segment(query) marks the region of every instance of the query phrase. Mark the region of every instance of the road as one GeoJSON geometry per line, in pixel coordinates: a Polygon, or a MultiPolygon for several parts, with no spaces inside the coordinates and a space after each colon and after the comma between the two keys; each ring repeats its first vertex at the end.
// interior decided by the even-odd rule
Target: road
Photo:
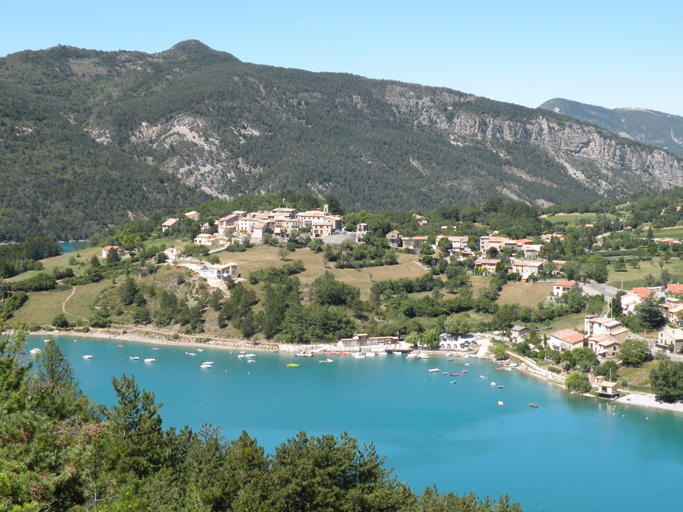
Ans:
{"type": "Polygon", "coordinates": [[[580,284],[581,287],[584,294],[589,295],[597,295],[601,294],[605,296],[609,301],[616,296],[616,294],[619,290],[617,287],[605,285],[594,282],[589,283],[584,283],[580,284]]]}

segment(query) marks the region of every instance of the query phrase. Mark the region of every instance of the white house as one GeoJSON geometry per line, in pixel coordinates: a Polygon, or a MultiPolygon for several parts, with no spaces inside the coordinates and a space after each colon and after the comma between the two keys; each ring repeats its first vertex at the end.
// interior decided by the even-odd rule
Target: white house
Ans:
{"type": "Polygon", "coordinates": [[[553,286],[553,291],[552,293],[554,297],[559,297],[572,290],[578,288],[578,283],[571,281],[556,281],[553,286]]]}
{"type": "Polygon", "coordinates": [[[124,256],[126,251],[121,247],[119,246],[105,246],[102,250],[102,258],[107,258],[110,250],[114,249],[119,257],[120,257],[124,256]]]}
{"type": "Polygon", "coordinates": [[[568,350],[572,350],[576,348],[582,348],[586,337],[582,334],[569,329],[565,329],[551,334],[548,340],[548,345],[553,349],[562,352],[568,350]]]}
{"type": "Polygon", "coordinates": [[[237,277],[237,264],[234,262],[228,262],[230,263],[214,265],[209,266],[209,273],[212,278],[217,279],[224,280],[228,278],[228,277],[233,278],[237,277]]]}
{"type": "Polygon", "coordinates": [[[666,327],[661,331],[659,332],[656,344],[657,347],[669,353],[679,353],[683,347],[683,329],[666,327]]]}

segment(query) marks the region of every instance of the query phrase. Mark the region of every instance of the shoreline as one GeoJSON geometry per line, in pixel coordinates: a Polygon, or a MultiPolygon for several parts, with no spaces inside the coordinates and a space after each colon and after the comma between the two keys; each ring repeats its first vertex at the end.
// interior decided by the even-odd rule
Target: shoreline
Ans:
{"type": "MultiPolygon", "coordinates": [[[[221,339],[209,338],[209,342],[197,341],[193,335],[188,339],[181,338],[176,341],[161,331],[150,331],[146,329],[144,333],[137,329],[123,333],[124,329],[92,329],[87,333],[71,331],[34,331],[26,334],[41,336],[73,336],[77,338],[97,338],[121,341],[137,342],[154,345],[179,346],[191,348],[197,348],[210,347],[225,350],[244,350],[270,352],[283,352],[292,353],[303,352],[312,353],[330,351],[340,351],[339,347],[327,344],[306,345],[298,344],[281,344],[273,342],[252,342],[236,339],[221,339]]],[[[660,403],[655,400],[655,394],[628,392],[614,401],[621,404],[666,411],[683,413],[683,402],[676,404],[660,403]]],[[[514,369],[554,386],[564,389],[564,385],[560,382],[557,375],[545,370],[526,358],[515,354],[508,355],[520,361],[520,365],[514,369]]],[[[480,342],[477,352],[468,356],[493,361],[489,349],[491,341],[484,337],[480,342]]],[[[448,352],[422,350],[435,356],[442,357],[448,357],[452,355],[448,352]]],[[[585,397],[596,398],[593,394],[586,394],[585,397]]]]}

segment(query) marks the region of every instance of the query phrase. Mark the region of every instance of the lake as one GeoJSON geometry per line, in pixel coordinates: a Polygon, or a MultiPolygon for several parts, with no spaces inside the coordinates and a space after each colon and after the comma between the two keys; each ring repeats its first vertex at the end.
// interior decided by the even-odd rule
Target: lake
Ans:
{"type": "Polygon", "coordinates": [[[87,241],[61,241],[56,244],[62,248],[63,254],[72,252],[82,245],[87,245],[87,241]]]}
{"type": "MultiPolygon", "coordinates": [[[[252,365],[237,357],[239,352],[207,347],[201,352],[191,348],[161,344],[158,352],[149,344],[59,336],[55,338],[71,360],[84,390],[95,400],[110,407],[116,400],[110,382],[113,375],[134,374],[139,386],[153,392],[164,405],[160,412],[166,427],[188,425],[197,430],[204,422],[223,427],[223,434],[234,440],[244,429],[272,454],[275,446],[302,430],[315,435],[347,431],[364,443],[373,442],[397,477],[419,492],[433,483],[442,491],[473,492],[482,497],[507,493],[527,511],[551,510],[555,512],[581,510],[620,511],[673,510],[680,506],[680,479],[683,475],[683,417],[672,413],[574,396],[516,371],[496,371],[494,364],[484,360],[433,357],[428,360],[410,360],[393,355],[362,359],[345,356],[298,358],[286,353],[257,353],[252,365]],[[427,372],[431,367],[452,373],[468,370],[467,374],[454,377],[427,372]],[[214,361],[213,369],[200,369],[201,361],[214,361]],[[335,361],[327,365],[317,362],[328,357],[335,361]],[[146,364],[141,359],[155,357],[156,363],[146,364]],[[300,364],[299,368],[287,368],[288,363],[300,364]],[[528,406],[531,401],[539,405],[538,410],[528,406]],[[140,361],[130,361],[129,356],[140,356],[140,361]]],[[[45,335],[29,337],[27,348],[42,347],[45,335]]]]}

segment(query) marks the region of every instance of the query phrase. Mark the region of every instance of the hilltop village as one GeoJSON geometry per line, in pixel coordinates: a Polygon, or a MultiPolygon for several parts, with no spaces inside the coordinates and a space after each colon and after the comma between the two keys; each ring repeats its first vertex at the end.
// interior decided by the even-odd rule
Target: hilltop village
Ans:
{"type": "MultiPolygon", "coordinates": [[[[181,340],[237,340],[251,344],[302,344],[328,351],[451,350],[455,353],[489,355],[501,361],[511,357],[561,380],[578,373],[582,381],[570,389],[584,392],[593,389],[612,397],[648,382],[646,372],[659,360],[678,361],[683,344],[683,287],[675,282],[683,246],[676,237],[655,237],[633,213],[594,214],[553,223],[525,205],[497,200],[480,207],[444,208],[429,213],[346,213],[327,203],[311,208],[315,201],[300,198],[269,208],[228,208],[216,202],[171,216],[133,222],[92,237],[91,246],[71,256],[33,262],[18,260],[15,267],[5,264],[2,296],[14,298],[15,320],[43,318],[34,328],[138,329],[181,340]],[[30,313],[40,294],[59,293],[73,291],[53,318],[30,313]],[[94,302],[80,306],[93,312],[88,316],[68,312],[79,287],[93,289],[94,302]]],[[[241,204],[264,204],[261,200],[241,204]]]]}

